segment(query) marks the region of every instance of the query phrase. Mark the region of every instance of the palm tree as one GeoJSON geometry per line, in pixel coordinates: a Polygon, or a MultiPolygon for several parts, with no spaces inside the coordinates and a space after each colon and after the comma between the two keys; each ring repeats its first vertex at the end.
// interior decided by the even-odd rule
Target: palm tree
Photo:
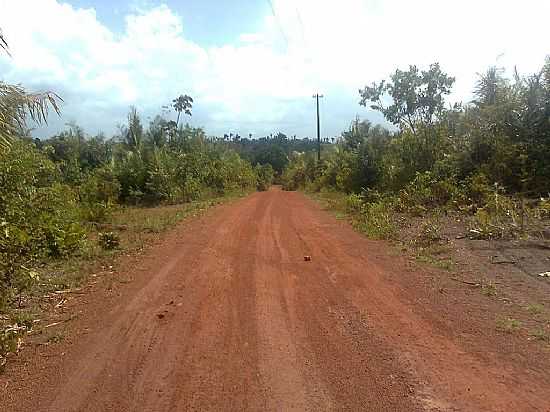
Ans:
{"type": "Polygon", "coordinates": [[[8,46],[6,41],[2,33],[0,28],[0,46],[9,56],[8,46]]]}
{"type": "Polygon", "coordinates": [[[192,116],[191,111],[193,100],[190,96],[186,95],[180,95],[180,96],[173,100],[173,106],[174,108],[178,113],[176,124],[176,130],[179,123],[180,116],[182,111],[186,114],[190,116],[192,116]]]}
{"type": "Polygon", "coordinates": [[[143,140],[143,134],[144,136],[143,128],[140,117],[135,107],[131,105],[128,115],[128,125],[125,129],[123,135],[126,144],[130,149],[132,151],[136,152],[140,157],[142,152],[143,140]]]}
{"type": "Polygon", "coordinates": [[[505,81],[502,76],[503,70],[504,69],[493,66],[488,69],[485,73],[478,74],[479,78],[474,93],[478,98],[474,101],[479,105],[493,105],[497,103],[499,93],[505,84],[505,81]]]}
{"type": "MultiPolygon", "coordinates": [[[[0,151],[8,150],[15,137],[21,129],[26,128],[28,118],[39,124],[46,123],[48,113],[50,106],[59,116],[60,112],[58,104],[62,99],[56,94],[52,92],[34,93],[28,93],[25,89],[18,85],[13,85],[0,81],[0,151]]],[[[0,30],[0,49],[5,51],[9,56],[8,45],[0,30]]]]}

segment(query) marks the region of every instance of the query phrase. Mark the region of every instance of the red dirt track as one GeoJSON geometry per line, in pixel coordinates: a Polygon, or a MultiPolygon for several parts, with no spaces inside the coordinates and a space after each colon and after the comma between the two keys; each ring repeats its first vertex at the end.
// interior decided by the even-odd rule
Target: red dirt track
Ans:
{"type": "Polygon", "coordinates": [[[533,350],[522,337],[498,335],[494,330],[494,304],[478,293],[469,296],[462,285],[432,284],[431,277],[417,268],[410,269],[405,258],[391,254],[385,243],[366,239],[298,193],[273,189],[213,209],[200,218],[177,227],[141,257],[121,262],[120,276],[128,276],[132,281],[121,286],[115,295],[96,290],[78,307],[82,312],[66,341],[48,348],[27,349],[0,380],[0,411],[322,411],[326,410],[381,411],[550,411],[550,387],[546,365],[536,358],[541,350],[533,350]]]}

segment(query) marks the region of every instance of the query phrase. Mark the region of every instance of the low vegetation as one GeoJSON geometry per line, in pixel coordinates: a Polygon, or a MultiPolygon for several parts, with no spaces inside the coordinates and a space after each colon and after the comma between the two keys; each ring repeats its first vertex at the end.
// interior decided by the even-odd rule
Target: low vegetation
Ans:
{"type": "Polygon", "coordinates": [[[539,72],[523,77],[516,73],[513,81],[505,78],[501,70],[493,67],[480,76],[474,90],[475,99],[467,104],[445,105],[445,98],[451,91],[454,79],[443,72],[437,63],[424,72],[412,66],[406,71],[397,70],[390,79],[360,90],[361,104],[381,112],[398,130],[394,131],[356,119],[335,145],[324,146],[321,161],[317,161],[315,152],[295,153],[283,173],[282,182],[287,190],[303,189],[314,192],[336,191],[348,195],[347,208],[358,228],[373,238],[393,239],[410,217],[420,217],[425,220],[417,235],[418,245],[423,247],[440,237],[436,221],[440,216],[460,216],[465,224],[466,236],[477,239],[505,239],[533,236],[541,238],[550,236],[547,228],[550,204],[550,121],[550,57],[539,72]]]}
{"type": "Polygon", "coordinates": [[[512,333],[518,331],[522,325],[520,321],[516,319],[512,318],[502,318],[497,320],[496,325],[497,330],[507,333],[512,333]]]}

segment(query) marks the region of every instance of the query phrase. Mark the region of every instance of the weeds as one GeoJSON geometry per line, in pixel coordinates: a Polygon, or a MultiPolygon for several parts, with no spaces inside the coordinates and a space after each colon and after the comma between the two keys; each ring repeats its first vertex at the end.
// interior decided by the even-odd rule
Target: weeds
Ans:
{"type": "Polygon", "coordinates": [[[65,338],[65,334],[63,332],[59,331],[56,331],[51,333],[47,336],[46,341],[49,344],[53,344],[62,342],[65,338]]]}
{"type": "Polygon", "coordinates": [[[375,239],[391,239],[395,238],[397,229],[392,217],[393,213],[393,207],[392,200],[388,198],[382,198],[376,197],[371,201],[360,195],[350,195],[346,200],[346,209],[351,216],[354,227],[365,234],[369,237],[375,239]]]}
{"type": "Polygon", "coordinates": [[[425,263],[443,270],[450,271],[454,268],[454,262],[449,258],[436,259],[428,254],[420,254],[416,256],[416,260],[420,262],[425,263]]]}
{"type": "Polygon", "coordinates": [[[525,309],[530,313],[534,315],[535,315],[543,313],[544,309],[544,306],[541,304],[528,304],[525,309]]]}
{"type": "Polygon", "coordinates": [[[98,242],[100,246],[103,250],[113,250],[119,247],[120,245],[120,238],[116,233],[112,232],[107,232],[101,233],[102,232],[98,233],[98,242]]]}
{"type": "Polygon", "coordinates": [[[355,221],[356,227],[363,232],[369,237],[375,239],[393,239],[396,235],[396,228],[392,218],[391,210],[386,202],[381,201],[374,203],[366,203],[364,204],[360,214],[355,221]]]}
{"type": "Polygon", "coordinates": [[[501,319],[498,319],[496,323],[496,327],[499,331],[508,333],[512,333],[516,331],[521,327],[521,323],[519,320],[512,318],[505,318],[501,319]]]}
{"type": "Polygon", "coordinates": [[[550,343],[550,333],[546,330],[542,328],[540,328],[531,333],[531,336],[537,340],[539,340],[545,342],[550,343]]]}
{"type": "Polygon", "coordinates": [[[495,283],[491,281],[487,282],[485,282],[481,281],[481,291],[483,295],[490,297],[496,296],[497,294],[497,289],[495,283]]]}
{"type": "Polygon", "coordinates": [[[441,229],[439,223],[431,220],[427,220],[427,221],[423,223],[420,234],[421,239],[428,244],[441,240],[441,229]]]}

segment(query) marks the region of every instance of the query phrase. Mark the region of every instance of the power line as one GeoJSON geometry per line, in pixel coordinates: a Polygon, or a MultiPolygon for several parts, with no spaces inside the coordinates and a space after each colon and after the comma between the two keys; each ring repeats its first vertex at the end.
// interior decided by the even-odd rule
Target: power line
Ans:
{"type": "Polygon", "coordinates": [[[282,25],[273,5],[272,0],[267,0],[269,4],[272,11],[274,17],[277,23],[277,25],[282,36],[285,41],[286,45],[287,50],[289,46],[288,38],[285,33],[283,29],[282,25]]]}
{"type": "Polygon", "coordinates": [[[295,8],[295,9],[298,22],[299,22],[300,30],[304,46],[305,49],[309,51],[309,45],[306,39],[305,33],[305,29],[298,7],[295,8]]]}

